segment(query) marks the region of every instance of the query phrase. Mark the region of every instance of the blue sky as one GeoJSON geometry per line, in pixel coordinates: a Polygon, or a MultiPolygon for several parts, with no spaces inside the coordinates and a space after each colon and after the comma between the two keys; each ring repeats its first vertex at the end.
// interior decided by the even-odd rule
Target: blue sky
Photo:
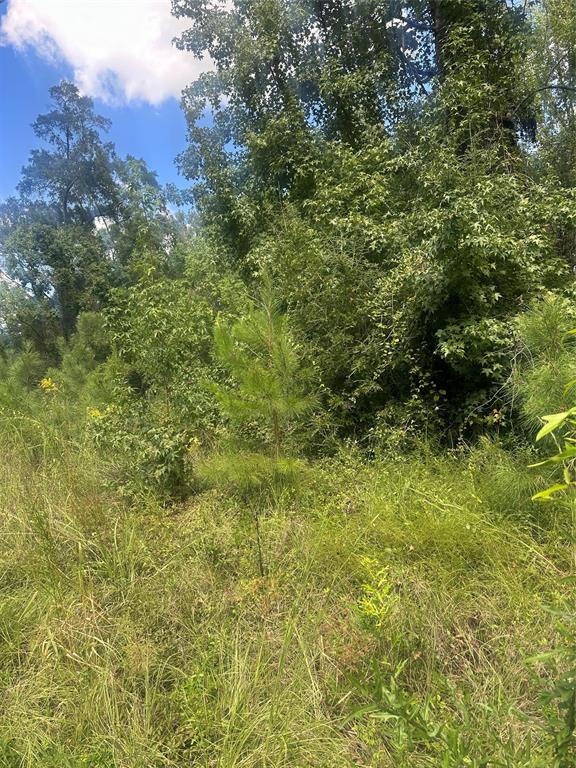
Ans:
{"type": "Polygon", "coordinates": [[[143,157],[162,183],[173,182],[183,188],[187,183],[177,172],[173,159],[185,147],[185,122],[178,100],[182,85],[193,80],[198,71],[198,65],[189,54],[175,51],[169,40],[182,27],[174,27],[178,22],[169,17],[169,0],[137,0],[142,14],[134,13],[135,5],[122,0],[9,0],[0,7],[0,200],[13,193],[30,150],[38,144],[30,126],[38,114],[46,111],[49,103],[48,88],[64,78],[74,80],[84,93],[93,97],[97,112],[111,119],[112,123],[108,138],[115,143],[118,153],[143,157]],[[98,23],[99,18],[110,20],[111,12],[115,17],[119,38],[126,33],[132,37],[128,50],[114,43],[98,23]],[[86,14],[98,11],[88,38],[83,42],[75,22],[85,24],[86,14]],[[76,20],[72,11],[86,5],[85,13],[76,20]]]}

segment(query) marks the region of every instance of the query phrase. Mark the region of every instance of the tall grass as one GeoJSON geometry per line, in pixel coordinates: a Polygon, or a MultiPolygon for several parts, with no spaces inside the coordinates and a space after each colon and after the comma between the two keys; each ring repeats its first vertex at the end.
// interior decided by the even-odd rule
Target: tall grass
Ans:
{"type": "Polygon", "coordinates": [[[212,491],[168,509],[150,499],[122,500],[106,488],[99,458],[82,435],[51,430],[39,415],[35,422],[4,418],[1,429],[4,448],[0,463],[0,766],[7,768],[195,766],[231,768],[385,767],[442,765],[443,754],[429,744],[400,745],[389,720],[353,714],[378,698],[377,686],[393,677],[405,692],[434,707],[435,717],[464,733],[471,755],[499,755],[513,743],[518,765],[540,766],[549,757],[540,692],[544,684],[525,659],[556,644],[557,634],[544,605],[568,594],[569,549],[562,506],[549,505],[546,517],[529,515],[520,490],[532,482],[524,461],[486,446],[470,456],[389,461],[369,466],[349,454],[315,465],[307,485],[282,499],[261,521],[269,566],[268,578],[254,578],[253,534],[238,501],[212,491]],[[378,620],[367,609],[366,595],[378,602],[378,620]],[[491,475],[516,478],[492,488],[491,475]]]}

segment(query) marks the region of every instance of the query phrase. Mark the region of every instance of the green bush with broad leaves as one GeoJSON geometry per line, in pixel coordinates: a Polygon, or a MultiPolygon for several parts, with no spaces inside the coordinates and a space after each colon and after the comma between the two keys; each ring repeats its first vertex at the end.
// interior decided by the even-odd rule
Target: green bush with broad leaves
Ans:
{"type": "Polygon", "coordinates": [[[241,282],[200,241],[190,244],[184,275],[180,278],[167,277],[152,270],[135,285],[114,291],[105,317],[108,337],[113,354],[108,363],[113,394],[107,410],[93,423],[100,445],[109,451],[112,458],[116,480],[131,490],[152,490],[166,498],[186,494],[194,485],[194,473],[190,458],[190,448],[199,443],[212,443],[222,421],[209,383],[224,375],[213,353],[212,332],[217,312],[235,311],[245,304],[246,294],[241,282]]]}

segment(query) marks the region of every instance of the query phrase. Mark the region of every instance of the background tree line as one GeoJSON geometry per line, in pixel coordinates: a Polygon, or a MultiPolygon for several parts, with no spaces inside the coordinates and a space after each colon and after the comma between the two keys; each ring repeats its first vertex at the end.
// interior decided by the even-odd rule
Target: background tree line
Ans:
{"type": "Polygon", "coordinates": [[[99,327],[97,363],[109,367],[110,432],[132,437],[160,474],[177,472],[192,434],[202,441],[222,418],[206,383],[226,377],[215,353],[213,330],[217,316],[244,317],[266,276],[319,406],[307,426],[306,451],[331,451],[338,436],[355,439],[370,449],[425,433],[450,441],[513,423],[512,358],[518,348],[517,316],[547,292],[571,303],[574,289],[576,199],[574,192],[576,76],[574,8],[561,0],[524,4],[499,0],[450,0],[434,2],[312,2],[269,0],[227,3],[174,0],[173,13],[191,21],[176,45],[213,62],[213,68],[188,87],[181,102],[188,122],[188,147],[177,159],[182,172],[193,183],[189,195],[161,187],[143,160],[119,158],[105,138],[109,125],[70,82],[51,88],[52,109],[32,126],[43,147],[31,152],[15,197],[6,201],[0,210],[1,250],[5,272],[22,288],[2,288],[2,346],[7,367],[24,353],[32,369],[23,379],[32,386],[48,366],[61,365],[72,348],[80,314],[93,313],[92,328],[99,327]],[[193,203],[185,214],[177,206],[193,203]]]}

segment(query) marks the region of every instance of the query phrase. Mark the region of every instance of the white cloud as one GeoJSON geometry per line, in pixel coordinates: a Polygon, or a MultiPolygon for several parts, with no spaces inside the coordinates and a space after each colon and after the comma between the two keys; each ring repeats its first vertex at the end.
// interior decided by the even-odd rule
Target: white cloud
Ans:
{"type": "Polygon", "coordinates": [[[73,67],[76,83],[83,93],[109,102],[141,100],[157,104],[170,97],[179,97],[183,87],[193,81],[200,72],[210,68],[209,60],[199,61],[189,53],[176,50],[171,40],[190,24],[190,20],[178,20],[170,15],[171,0],[10,0],[0,31],[0,43],[21,49],[32,48],[45,59],[63,58],[73,67]]]}

